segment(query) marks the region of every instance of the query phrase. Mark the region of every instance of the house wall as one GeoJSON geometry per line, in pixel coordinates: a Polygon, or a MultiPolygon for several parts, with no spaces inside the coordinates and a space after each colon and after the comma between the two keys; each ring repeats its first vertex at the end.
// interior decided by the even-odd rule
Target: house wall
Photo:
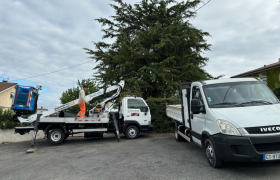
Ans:
{"type": "Polygon", "coordinates": [[[267,86],[271,89],[273,89],[279,86],[280,86],[280,66],[279,68],[275,68],[271,70],[265,71],[259,73],[255,73],[250,75],[244,76],[240,76],[243,77],[256,77],[267,76],[267,86]]]}
{"type": "Polygon", "coordinates": [[[12,92],[15,93],[15,87],[14,89],[13,87],[1,93],[0,94],[0,106],[3,106],[1,107],[0,108],[9,109],[10,109],[13,99],[12,97],[11,99],[11,94],[12,92]]]}

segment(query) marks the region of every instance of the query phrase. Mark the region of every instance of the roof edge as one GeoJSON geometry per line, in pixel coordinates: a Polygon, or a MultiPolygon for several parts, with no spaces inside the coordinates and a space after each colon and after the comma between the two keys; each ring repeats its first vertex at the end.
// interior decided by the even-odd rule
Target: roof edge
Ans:
{"type": "Polygon", "coordinates": [[[232,78],[236,78],[242,76],[248,75],[260,72],[264,71],[278,67],[280,67],[280,64],[279,64],[272,66],[268,67],[258,70],[247,72],[240,74],[232,76],[230,77],[232,78]]]}
{"type": "Polygon", "coordinates": [[[16,85],[12,86],[0,92],[0,94],[14,87],[16,87],[14,86],[16,85]]]}

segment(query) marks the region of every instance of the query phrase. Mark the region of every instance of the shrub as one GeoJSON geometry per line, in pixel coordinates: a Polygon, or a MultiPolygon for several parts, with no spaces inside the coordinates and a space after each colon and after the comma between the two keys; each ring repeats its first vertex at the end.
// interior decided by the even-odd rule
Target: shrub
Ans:
{"type": "Polygon", "coordinates": [[[274,94],[275,94],[278,99],[280,99],[280,86],[277,87],[273,89],[272,90],[274,94]]]}
{"type": "Polygon", "coordinates": [[[0,128],[3,129],[11,129],[19,125],[19,124],[13,121],[12,118],[14,114],[15,113],[11,110],[10,109],[6,110],[3,110],[1,107],[0,110],[0,128]]]}
{"type": "Polygon", "coordinates": [[[178,98],[148,98],[146,101],[150,109],[151,113],[153,129],[153,132],[158,133],[168,133],[173,132],[172,126],[171,128],[168,123],[172,122],[172,119],[167,117],[166,112],[166,105],[169,104],[169,105],[176,104],[180,104],[180,99],[178,98]]]}

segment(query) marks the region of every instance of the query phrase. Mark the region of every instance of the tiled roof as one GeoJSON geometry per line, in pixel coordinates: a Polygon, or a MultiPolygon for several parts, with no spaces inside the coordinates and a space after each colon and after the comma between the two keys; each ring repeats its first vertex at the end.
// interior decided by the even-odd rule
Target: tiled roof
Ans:
{"type": "Polygon", "coordinates": [[[12,83],[4,82],[0,82],[0,92],[1,92],[16,85],[18,83],[12,83]]]}
{"type": "Polygon", "coordinates": [[[276,63],[271,64],[263,66],[264,67],[259,68],[249,71],[236,75],[232,76],[232,78],[237,77],[243,76],[244,75],[248,75],[254,73],[258,71],[261,71],[272,68],[275,66],[280,66],[280,62],[276,62],[276,63]]]}

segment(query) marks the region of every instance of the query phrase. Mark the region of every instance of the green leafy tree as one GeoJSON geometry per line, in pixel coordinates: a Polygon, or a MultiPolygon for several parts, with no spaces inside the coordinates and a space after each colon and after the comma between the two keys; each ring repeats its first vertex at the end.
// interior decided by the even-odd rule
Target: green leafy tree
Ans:
{"type": "Polygon", "coordinates": [[[170,97],[178,88],[178,81],[191,81],[209,79],[214,78],[203,69],[209,59],[202,56],[203,52],[210,50],[211,45],[207,43],[204,37],[210,36],[208,32],[203,31],[194,27],[190,22],[196,15],[195,9],[201,0],[186,1],[178,2],[174,0],[143,0],[139,3],[133,5],[125,3],[121,0],[114,0],[117,4],[109,4],[115,11],[115,15],[111,19],[103,18],[96,19],[101,25],[107,27],[101,30],[105,33],[103,39],[114,38],[114,43],[99,42],[95,43],[95,50],[84,48],[90,56],[99,63],[94,69],[98,71],[94,75],[95,79],[105,84],[109,84],[114,81],[125,80],[126,84],[125,90],[128,91],[140,91],[144,98],[150,97],[170,97]]]}
{"type": "MultiPolygon", "coordinates": [[[[77,87],[74,87],[69,89],[62,93],[62,95],[60,98],[61,103],[64,104],[77,99],[79,98],[79,93],[83,86],[83,85],[87,85],[88,89],[85,92],[86,95],[96,92],[99,90],[97,83],[92,79],[88,78],[90,79],[83,79],[82,81],[78,80],[77,85],[77,87]]],[[[78,105],[75,105],[65,110],[65,112],[73,113],[74,114],[79,114],[77,113],[81,110],[80,109],[78,105]]],[[[88,105],[86,105],[87,109],[88,110],[92,109],[96,104],[96,103],[97,102],[93,101],[88,105]]],[[[88,115],[88,112],[85,114],[88,115]]]]}

